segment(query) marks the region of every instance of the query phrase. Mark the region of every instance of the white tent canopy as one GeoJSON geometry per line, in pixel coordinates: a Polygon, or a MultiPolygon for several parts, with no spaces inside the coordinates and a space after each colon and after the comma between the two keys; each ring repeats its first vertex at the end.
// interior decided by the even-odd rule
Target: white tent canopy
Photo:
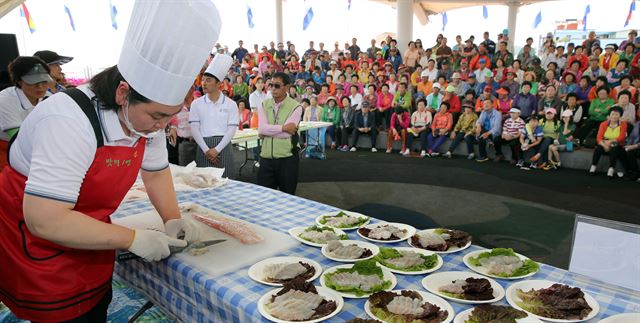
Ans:
{"type": "Polygon", "coordinates": [[[25,0],[0,0],[0,18],[4,17],[5,15],[21,4],[25,0]]]}

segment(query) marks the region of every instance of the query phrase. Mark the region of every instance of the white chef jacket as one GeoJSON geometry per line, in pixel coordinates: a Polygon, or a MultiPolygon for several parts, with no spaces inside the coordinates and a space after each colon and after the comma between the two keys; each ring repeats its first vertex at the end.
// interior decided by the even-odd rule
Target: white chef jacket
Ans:
{"type": "MultiPolygon", "coordinates": [[[[39,104],[21,125],[19,134],[10,150],[9,160],[12,167],[21,174],[28,177],[24,193],[75,204],[85,176],[94,159],[97,147],[97,140],[89,119],[72,98],[63,93],[57,93],[39,104]]],[[[141,138],[136,135],[126,136],[116,111],[103,109],[93,100],[103,134],[105,146],[122,146],[131,147],[141,138]]],[[[169,166],[164,133],[160,132],[154,137],[147,140],[141,169],[148,171],[160,171],[169,166]]],[[[77,87],[91,98],[95,96],[87,85],[77,87]]]]}

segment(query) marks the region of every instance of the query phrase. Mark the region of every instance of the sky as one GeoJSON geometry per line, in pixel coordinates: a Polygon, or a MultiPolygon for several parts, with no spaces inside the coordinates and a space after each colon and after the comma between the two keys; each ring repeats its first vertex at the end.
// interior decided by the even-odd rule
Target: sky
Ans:
{"type": "MultiPolygon", "coordinates": [[[[0,33],[16,34],[21,55],[32,55],[36,50],[49,49],[63,55],[76,57],[73,61],[63,66],[63,71],[70,77],[88,77],[109,66],[116,64],[133,5],[133,0],[27,0],[26,4],[37,29],[32,34],[18,8],[0,19],[0,33]],[[111,24],[109,1],[117,8],[117,31],[111,24]],[[64,10],[65,5],[70,9],[77,31],[71,29],[68,17],[64,10]]],[[[347,0],[283,0],[283,17],[284,41],[289,40],[296,44],[298,50],[306,50],[309,40],[326,43],[326,49],[332,49],[334,42],[338,41],[342,44],[354,37],[358,38],[360,47],[368,48],[370,40],[385,32],[396,32],[397,24],[395,7],[367,0],[352,0],[350,11],[347,0]],[[302,30],[303,18],[309,7],[313,9],[314,17],[306,31],[302,30]]],[[[640,3],[628,26],[624,27],[631,0],[562,0],[524,6],[519,11],[515,39],[516,44],[522,44],[529,35],[535,39],[554,29],[554,22],[569,19],[582,20],[586,6],[590,5],[591,11],[587,20],[587,28],[599,31],[617,31],[640,28],[640,3]],[[533,29],[533,22],[539,11],[542,15],[542,22],[537,28],[533,29]]],[[[275,15],[275,0],[212,0],[220,12],[222,19],[222,29],[218,42],[234,50],[239,39],[243,39],[247,48],[254,44],[265,45],[276,38],[275,15]],[[255,28],[248,28],[247,13],[249,6],[253,13],[255,28]]],[[[488,18],[484,20],[481,6],[455,10],[447,12],[448,22],[443,32],[442,15],[429,16],[430,22],[423,26],[414,16],[413,29],[413,38],[421,38],[426,47],[433,44],[438,33],[442,33],[450,39],[449,44],[453,44],[455,35],[460,34],[465,39],[472,35],[481,40],[483,31],[489,31],[493,39],[507,27],[508,7],[500,5],[492,5],[488,7],[488,18]]]]}

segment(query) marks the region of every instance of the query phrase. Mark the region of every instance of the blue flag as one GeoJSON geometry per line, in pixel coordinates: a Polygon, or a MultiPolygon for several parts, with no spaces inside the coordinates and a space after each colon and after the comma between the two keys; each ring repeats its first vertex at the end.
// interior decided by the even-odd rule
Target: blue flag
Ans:
{"type": "Polygon", "coordinates": [[[116,31],[118,28],[116,18],[116,17],[118,13],[116,8],[113,4],[112,6],[111,0],[109,0],[110,12],[112,26],[116,31]]]}
{"type": "Polygon", "coordinates": [[[69,10],[68,6],[64,5],[64,10],[65,12],[68,16],[69,22],[71,27],[73,31],[76,31],[74,21],[71,14],[70,9],[69,10]]]}
{"type": "Polygon", "coordinates": [[[351,0],[348,0],[348,10],[350,10],[351,6],[351,0]]]}
{"type": "Polygon", "coordinates": [[[590,5],[587,5],[585,9],[585,13],[584,14],[582,24],[583,22],[583,31],[586,31],[587,21],[587,16],[590,12],[590,5]]]}
{"type": "Polygon", "coordinates": [[[306,30],[309,26],[314,16],[314,14],[311,6],[304,17],[303,22],[303,31],[307,31],[306,30]]]}
{"type": "Polygon", "coordinates": [[[252,29],[255,25],[253,21],[253,16],[251,7],[247,6],[247,13],[248,27],[252,29]]]}
{"type": "Polygon", "coordinates": [[[484,4],[483,6],[483,15],[484,19],[487,19],[488,17],[488,10],[486,6],[484,4]]]}
{"type": "Polygon", "coordinates": [[[538,26],[542,21],[542,15],[540,10],[534,20],[533,28],[536,29],[538,26]]]}
{"type": "Polygon", "coordinates": [[[444,31],[448,21],[447,17],[447,13],[445,12],[443,12],[442,15],[442,31],[444,31]]]}

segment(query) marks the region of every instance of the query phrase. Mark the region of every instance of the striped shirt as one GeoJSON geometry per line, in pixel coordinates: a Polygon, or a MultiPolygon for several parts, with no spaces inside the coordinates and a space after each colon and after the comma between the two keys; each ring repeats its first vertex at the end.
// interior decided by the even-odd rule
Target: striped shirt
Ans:
{"type": "Polygon", "coordinates": [[[506,119],[503,125],[503,133],[509,134],[514,136],[519,134],[525,126],[525,122],[520,118],[518,116],[518,118],[514,120],[511,118],[506,119]]]}

